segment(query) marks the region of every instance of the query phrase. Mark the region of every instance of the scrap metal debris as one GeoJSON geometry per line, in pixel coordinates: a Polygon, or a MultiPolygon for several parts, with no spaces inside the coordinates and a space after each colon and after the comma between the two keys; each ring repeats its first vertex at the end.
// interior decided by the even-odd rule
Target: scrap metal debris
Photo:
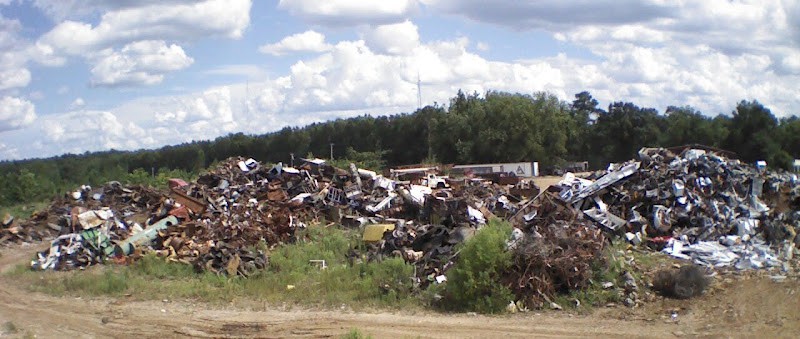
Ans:
{"type": "MultiPolygon", "coordinates": [[[[270,167],[255,160],[238,157],[224,161],[211,171],[201,175],[194,183],[177,179],[169,180],[169,192],[111,182],[100,188],[84,186],[54,201],[48,209],[39,213],[19,227],[6,241],[31,241],[53,238],[50,248],[38,254],[31,264],[33,268],[64,270],[81,268],[115,258],[140,256],[144,252],[151,251],[170,260],[192,265],[198,270],[231,275],[249,275],[268,266],[268,254],[256,248],[268,249],[280,244],[294,241],[296,230],[314,224],[333,222],[364,228],[368,261],[395,254],[416,265],[421,284],[445,282],[444,272],[453,264],[456,255],[455,246],[470,237],[493,216],[513,216],[524,197],[510,192],[512,186],[466,180],[462,182],[431,174],[422,178],[436,178],[438,182],[400,181],[352,165],[346,170],[333,167],[319,159],[310,159],[297,169],[278,164],[270,167]]],[[[528,194],[539,189],[528,181],[515,188],[528,194]]]]}
{"type": "MultiPolygon", "coordinates": [[[[544,308],[558,294],[585,288],[591,283],[592,267],[600,261],[608,239],[616,237],[706,266],[742,269],[780,267],[800,244],[800,188],[795,174],[762,170],[714,151],[689,147],[682,149],[643,148],[638,159],[615,165],[582,179],[568,172],[560,183],[543,191],[525,179],[508,185],[475,178],[453,179],[431,171],[407,181],[352,166],[346,169],[337,168],[320,159],[309,159],[297,169],[279,164],[272,166],[241,157],[228,159],[193,182],[170,180],[168,192],[111,182],[99,188],[84,186],[54,201],[49,208],[20,223],[9,216],[1,220],[0,243],[53,239],[50,248],[38,254],[31,264],[35,269],[74,269],[152,251],[167,259],[192,265],[197,269],[223,274],[247,276],[267,267],[269,248],[294,241],[296,231],[309,225],[333,223],[364,230],[364,245],[350,252],[351,261],[380,259],[389,256],[397,256],[416,266],[416,277],[419,287],[446,282],[446,272],[458,260],[458,246],[479,231],[492,217],[507,220],[514,228],[507,246],[514,254],[514,264],[503,281],[525,304],[544,308]]],[[[625,279],[626,296],[635,305],[638,286],[634,280],[625,279]]]]}
{"type": "Polygon", "coordinates": [[[754,166],[702,149],[686,148],[677,153],[664,149],[644,148],[639,153],[640,161],[611,166],[594,181],[582,181],[568,186],[570,178],[565,177],[560,195],[563,200],[584,211],[586,215],[614,233],[623,234],[634,245],[646,240],[650,246],[679,258],[691,259],[697,264],[716,267],[731,266],[740,269],[772,267],[779,266],[783,257],[797,244],[798,212],[791,207],[797,200],[797,176],[789,173],[763,171],[754,166]]]}

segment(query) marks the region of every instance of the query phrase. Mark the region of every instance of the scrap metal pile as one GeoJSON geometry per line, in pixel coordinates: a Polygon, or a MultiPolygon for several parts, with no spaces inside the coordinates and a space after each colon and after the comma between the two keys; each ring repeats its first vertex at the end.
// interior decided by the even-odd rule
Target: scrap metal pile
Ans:
{"type": "Polygon", "coordinates": [[[439,181],[432,187],[387,178],[374,172],[353,166],[348,170],[333,167],[320,160],[311,160],[299,168],[284,167],[281,163],[270,168],[252,159],[230,158],[192,183],[171,179],[169,193],[142,187],[126,187],[114,181],[97,190],[86,186],[53,202],[49,208],[18,227],[17,233],[29,235],[8,240],[29,241],[55,237],[50,248],[38,254],[32,264],[33,268],[64,270],[81,268],[107,260],[124,261],[137,258],[144,251],[152,251],[171,260],[193,265],[197,269],[232,275],[248,275],[267,266],[267,254],[259,250],[294,241],[295,231],[310,224],[333,222],[367,228],[386,227],[368,241],[365,257],[375,258],[385,255],[399,255],[418,266],[418,275],[425,284],[443,278],[442,273],[454,262],[455,245],[470,237],[490,216],[511,217],[517,212],[519,204],[529,195],[538,193],[538,188],[526,182],[513,188],[475,180],[452,181],[444,189],[439,181]]]}
{"type": "Polygon", "coordinates": [[[509,246],[514,254],[514,261],[511,272],[505,279],[518,299],[524,301],[526,305],[541,308],[545,301],[550,301],[558,294],[564,294],[587,287],[592,277],[592,264],[603,264],[598,260],[603,260],[602,252],[606,242],[606,237],[602,230],[576,210],[558,199],[557,195],[546,192],[529,205],[527,215],[522,218],[521,228],[515,228],[509,246]]]}
{"type": "Polygon", "coordinates": [[[733,267],[740,269],[775,267],[783,264],[782,259],[790,259],[794,248],[800,244],[797,232],[800,228],[800,212],[796,211],[800,203],[800,191],[796,175],[783,172],[771,172],[723,156],[715,152],[701,149],[686,148],[677,154],[665,149],[644,148],[639,153],[640,161],[609,165],[609,170],[595,180],[581,179],[567,174],[561,184],[560,198],[580,210],[588,217],[612,232],[621,235],[634,244],[644,243],[653,248],[683,259],[691,259],[698,264],[716,267],[733,267]]]}
{"type": "Polygon", "coordinates": [[[507,247],[515,253],[513,267],[502,280],[529,305],[541,305],[558,294],[587,287],[609,237],[617,237],[705,265],[743,269],[779,266],[792,256],[793,249],[800,244],[800,188],[793,174],[769,172],[710,151],[689,148],[676,152],[644,148],[639,153],[640,160],[610,165],[609,169],[581,179],[568,172],[560,183],[542,192],[529,181],[511,187],[473,179],[451,180],[428,173],[422,181],[402,181],[351,165],[348,169],[339,169],[315,158],[296,168],[279,165],[268,167],[252,159],[230,158],[192,183],[171,179],[169,192],[111,182],[97,189],[86,186],[53,202],[50,207],[19,226],[3,219],[0,243],[55,238],[48,250],[38,253],[32,268],[66,270],[108,261],[129,261],[150,250],[171,260],[193,265],[197,270],[247,276],[268,266],[268,254],[260,250],[295,241],[295,230],[314,224],[331,223],[363,229],[365,246],[357,246],[350,254],[353,260],[378,260],[386,256],[398,256],[415,265],[420,287],[446,281],[445,271],[457,261],[458,246],[495,216],[515,226],[507,247]]]}

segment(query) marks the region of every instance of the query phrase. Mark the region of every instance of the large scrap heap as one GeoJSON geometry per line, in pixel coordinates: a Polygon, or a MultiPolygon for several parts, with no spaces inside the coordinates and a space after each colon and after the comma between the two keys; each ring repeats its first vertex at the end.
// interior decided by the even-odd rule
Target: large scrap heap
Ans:
{"type": "Polygon", "coordinates": [[[171,260],[191,264],[198,269],[233,275],[248,275],[267,266],[268,254],[258,250],[293,241],[297,229],[321,223],[340,223],[349,227],[370,227],[379,224],[393,226],[367,246],[367,258],[378,258],[384,255],[399,255],[419,265],[419,276],[428,283],[441,275],[454,258],[454,246],[473,234],[491,215],[506,216],[515,213],[519,202],[539,191],[529,183],[518,186],[510,193],[509,187],[469,180],[451,181],[452,187],[440,189],[390,179],[371,171],[357,168],[341,169],[313,159],[297,169],[280,165],[268,167],[252,159],[230,158],[192,183],[170,180],[171,189],[167,192],[136,186],[128,187],[113,181],[98,189],[85,186],[53,201],[49,208],[36,214],[24,223],[3,228],[4,242],[34,241],[54,237],[49,249],[38,254],[32,264],[33,268],[64,270],[84,267],[107,260],[128,261],[137,257],[144,251],[152,251],[171,260]]]}
{"type": "Polygon", "coordinates": [[[422,186],[389,178],[353,165],[345,170],[313,158],[300,167],[266,166],[252,159],[230,158],[191,183],[171,179],[169,192],[111,182],[100,188],[83,187],[52,202],[51,206],[20,225],[6,219],[0,229],[1,242],[33,241],[54,237],[50,249],[37,254],[33,268],[66,270],[108,261],[129,261],[147,251],[206,270],[222,274],[246,276],[268,266],[268,253],[260,251],[295,240],[295,230],[312,225],[332,223],[364,228],[367,245],[352,253],[353,258],[376,260],[386,256],[398,256],[415,265],[420,286],[446,281],[445,271],[458,259],[457,245],[465,241],[493,217],[509,221],[515,228],[507,245],[515,254],[513,268],[503,280],[520,297],[541,303],[557,293],[583,288],[590,283],[592,265],[603,259],[601,253],[608,239],[616,237],[704,265],[742,269],[785,266],[800,241],[797,232],[800,227],[800,191],[795,174],[766,171],[711,151],[692,148],[676,150],[646,148],[639,151],[639,159],[614,165],[581,179],[568,172],[559,184],[542,191],[526,180],[511,187],[473,179],[449,180],[448,185],[422,186]]]}

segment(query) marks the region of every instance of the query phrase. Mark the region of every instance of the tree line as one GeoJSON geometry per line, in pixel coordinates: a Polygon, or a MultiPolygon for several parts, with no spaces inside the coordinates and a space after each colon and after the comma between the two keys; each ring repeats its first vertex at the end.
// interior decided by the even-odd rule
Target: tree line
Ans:
{"type": "Polygon", "coordinates": [[[48,199],[84,184],[97,185],[114,180],[145,183],[171,175],[194,176],[214,163],[232,156],[252,157],[263,162],[284,163],[307,156],[330,157],[331,148],[335,159],[352,159],[370,168],[427,162],[462,164],[496,162],[538,161],[543,169],[575,161],[589,161],[591,168],[603,168],[610,162],[618,162],[633,158],[641,147],[674,146],[697,143],[734,151],[745,163],[765,159],[772,168],[790,169],[794,159],[800,156],[800,120],[796,117],[777,119],[770,110],[757,101],[741,101],[730,114],[708,116],[689,106],[669,106],[663,114],[652,108],[640,107],[630,102],[613,102],[605,109],[586,91],[577,93],[571,102],[561,100],[551,93],[541,92],[525,94],[494,91],[468,94],[459,91],[445,107],[437,104],[419,109],[412,113],[373,117],[368,115],[313,124],[302,127],[286,127],[276,132],[260,135],[233,134],[211,140],[164,147],[156,150],[88,152],[80,155],[70,154],[50,158],[0,162],[0,206],[48,199]]]}

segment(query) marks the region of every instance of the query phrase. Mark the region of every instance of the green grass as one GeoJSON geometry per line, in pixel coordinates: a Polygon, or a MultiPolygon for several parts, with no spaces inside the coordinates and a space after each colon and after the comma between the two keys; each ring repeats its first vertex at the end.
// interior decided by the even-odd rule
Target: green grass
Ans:
{"type": "Polygon", "coordinates": [[[603,261],[598,261],[593,267],[593,275],[590,286],[586,289],[576,291],[557,297],[555,302],[566,309],[589,312],[595,307],[601,307],[609,303],[619,303],[621,299],[618,289],[624,282],[621,276],[626,270],[631,273],[641,289],[645,289],[646,272],[650,272],[658,268],[671,264],[674,260],[660,253],[654,253],[640,249],[628,249],[627,242],[617,239],[603,250],[603,261]],[[602,286],[604,282],[613,282],[615,287],[606,289],[602,286]],[[580,307],[576,306],[575,300],[580,301],[580,307]]]}
{"type": "Polygon", "coordinates": [[[1,334],[14,334],[18,332],[19,328],[14,323],[10,321],[6,321],[2,326],[2,330],[1,334]]]}
{"type": "Polygon", "coordinates": [[[362,333],[359,329],[352,329],[347,333],[341,336],[341,339],[370,339],[373,337],[370,335],[366,335],[362,333]]]}
{"type": "Polygon", "coordinates": [[[4,218],[6,214],[9,214],[15,218],[15,223],[25,220],[29,219],[32,213],[43,209],[48,206],[48,202],[42,201],[40,202],[24,203],[8,206],[4,206],[0,207],[0,221],[4,218]]]}
{"type": "Polygon", "coordinates": [[[405,263],[402,258],[392,258],[377,262],[348,264],[345,255],[350,248],[360,243],[359,232],[330,227],[315,226],[299,233],[298,243],[282,246],[269,254],[269,265],[267,269],[247,278],[225,276],[207,272],[197,273],[190,266],[181,263],[169,262],[154,256],[146,256],[130,266],[94,266],[82,271],[60,272],[34,272],[22,264],[7,274],[27,283],[31,290],[55,295],[108,296],[129,296],[136,299],[187,299],[223,303],[239,299],[299,305],[314,307],[339,307],[343,304],[355,309],[376,307],[391,308],[419,308],[420,300],[412,291],[413,266],[405,263]],[[325,260],[328,268],[322,269],[308,260],[325,260]]]}
{"type": "MultiPolygon", "coordinates": [[[[169,261],[153,256],[146,256],[129,266],[104,265],[71,272],[31,271],[27,265],[19,265],[6,274],[31,290],[53,295],[129,297],[138,300],[182,299],[221,304],[239,300],[307,307],[338,308],[344,305],[352,309],[390,308],[415,311],[425,308],[440,308],[441,303],[453,298],[453,292],[487,292],[479,287],[492,286],[492,276],[484,276],[489,265],[503,265],[498,255],[504,249],[507,229],[493,224],[471,240],[472,246],[483,243],[480,251],[461,253],[463,258],[472,259],[457,264],[448,276],[452,281],[441,285],[433,285],[423,291],[415,290],[412,283],[413,267],[399,258],[386,259],[381,262],[349,263],[345,256],[351,248],[361,246],[360,230],[347,230],[336,227],[313,226],[298,233],[298,242],[276,248],[268,253],[269,263],[266,269],[247,278],[225,276],[207,272],[198,273],[189,265],[169,261]],[[308,260],[325,260],[328,268],[322,269],[308,260]],[[458,286],[452,282],[473,280],[474,286],[458,286]],[[461,270],[464,277],[456,279],[461,270]]],[[[593,267],[593,277],[588,288],[556,297],[553,301],[565,308],[582,312],[612,302],[620,302],[618,287],[622,284],[621,273],[630,270],[643,289],[646,272],[656,267],[670,265],[670,259],[662,255],[627,249],[627,244],[617,240],[603,251],[604,259],[593,267]],[[608,281],[614,282],[615,288],[604,289],[601,284],[608,281]],[[575,299],[580,300],[580,307],[575,306],[575,299]]],[[[499,293],[498,304],[504,307],[510,299],[499,293]]],[[[492,311],[502,312],[497,305],[492,311]]]]}

